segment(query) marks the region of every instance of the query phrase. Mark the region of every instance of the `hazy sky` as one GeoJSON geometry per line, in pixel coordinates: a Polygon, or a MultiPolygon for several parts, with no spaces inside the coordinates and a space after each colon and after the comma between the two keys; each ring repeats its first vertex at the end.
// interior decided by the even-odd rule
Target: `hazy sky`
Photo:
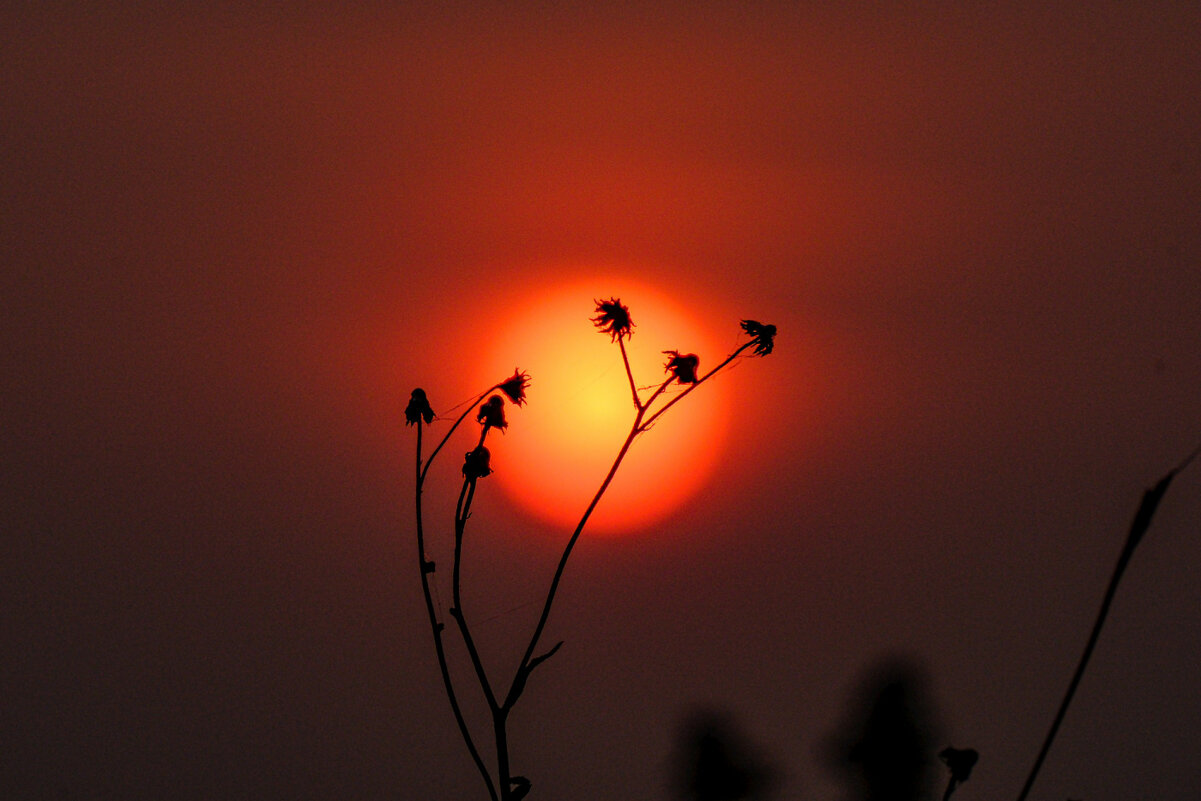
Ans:
{"type": "MultiPolygon", "coordinates": [[[[481,353],[535,290],[582,278],[637,277],[731,333],[742,316],[778,324],[777,352],[723,376],[738,404],[707,488],[662,525],[627,537],[581,540],[546,637],[567,643],[536,675],[511,724],[516,769],[534,780],[533,800],[665,799],[676,727],[698,704],[724,709],[781,775],[780,798],[836,799],[842,791],[816,754],[867,668],[884,654],[904,652],[925,665],[944,743],[978,748],[982,761],[957,799],[1015,797],[1074,666],[1140,494],[1201,440],[1201,11],[1195,3],[921,3],[882,13],[875,4],[647,3],[581,12],[564,3],[354,4],[340,11],[247,9],[245,4],[57,3],[0,9],[0,362],[3,378],[0,785],[6,798],[483,799],[442,693],[416,571],[411,492],[412,432],[401,425],[410,388],[424,385],[440,408],[481,390],[481,353]]],[[[1180,475],[1131,567],[1092,665],[1033,797],[1195,799],[1201,791],[1201,583],[1201,469],[1180,475]]],[[[566,533],[532,520],[495,487],[481,482],[468,574],[484,647],[501,664],[529,629],[566,533]]],[[[500,380],[522,359],[516,352],[495,366],[500,380]]]]}

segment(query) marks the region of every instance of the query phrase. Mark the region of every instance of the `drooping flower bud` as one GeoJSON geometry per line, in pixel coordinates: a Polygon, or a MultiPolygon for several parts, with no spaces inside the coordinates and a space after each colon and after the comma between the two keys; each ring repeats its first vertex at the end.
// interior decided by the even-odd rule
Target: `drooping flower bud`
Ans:
{"type": "Polygon", "coordinates": [[[493,395],[480,406],[476,419],[486,427],[496,428],[503,431],[507,426],[504,411],[504,402],[500,395],[493,395]]]}
{"type": "Polygon", "coordinates": [[[480,445],[465,454],[465,462],[462,470],[466,479],[473,480],[491,475],[490,462],[490,453],[485,446],[480,445]]]}
{"type": "Polygon", "coordinates": [[[425,391],[419,387],[412,391],[410,400],[405,410],[406,425],[414,425],[422,418],[426,424],[431,423],[434,417],[434,413],[428,401],[425,391]]]}

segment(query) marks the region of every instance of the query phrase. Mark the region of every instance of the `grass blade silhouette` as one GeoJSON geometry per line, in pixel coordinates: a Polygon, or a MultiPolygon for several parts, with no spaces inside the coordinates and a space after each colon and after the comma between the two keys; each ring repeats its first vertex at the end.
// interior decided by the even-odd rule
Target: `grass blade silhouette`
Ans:
{"type": "Polygon", "coordinates": [[[1153,487],[1145,491],[1131,524],[1125,544],[1117,562],[1102,602],[1095,622],[1076,669],[1057,713],[1017,800],[1025,801],[1047,756],[1085,671],[1089,660],[1096,645],[1121,579],[1136,548],[1149,528],[1152,519],[1171,482],[1201,451],[1201,446],[1197,447],[1184,460],[1171,470],[1153,487]]]}

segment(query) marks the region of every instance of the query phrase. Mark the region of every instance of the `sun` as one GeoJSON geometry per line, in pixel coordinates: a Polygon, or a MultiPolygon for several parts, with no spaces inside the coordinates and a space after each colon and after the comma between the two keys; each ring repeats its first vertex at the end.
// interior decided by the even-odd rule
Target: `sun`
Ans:
{"type": "MultiPolygon", "coordinates": [[[[509,408],[509,428],[503,435],[489,438],[495,481],[524,509],[552,525],[573,528],[606,474],[631,427],[635,412],[618,345],[591,324],[596,298],[618,297],[630,310],[635,332],[626,344],[635,379],[645,399],[664,378],[665,350],[699,354],[701,375],[729,352],[691,314],[662,292],[631,280],[606,278],[533,293],[518,305],[521,311],[501,327],[485,360],[488,377],[511,373],[515,366],[531,374],[528,402],[521,410],[509,408]]],[[[717,461],[725,433],[726,391],[719,376],[691,394],[638,437],[589,522],[589,532],[619,534],[643,530],[677,509],[700,489],[717,461]]],[[[667,399],[683,390],[676,384],[663,396],[667,399]]]]}

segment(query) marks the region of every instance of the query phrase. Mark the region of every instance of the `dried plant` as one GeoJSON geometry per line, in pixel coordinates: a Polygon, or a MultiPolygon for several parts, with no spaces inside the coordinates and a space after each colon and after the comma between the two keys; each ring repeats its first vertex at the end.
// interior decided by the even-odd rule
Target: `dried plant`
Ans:
{"type": "Polygon", "coordinates": [[[514,672],[505,685],[494,684],[483,663],[461,604],[461,570],[464,534],[479,481],[492,473],[490,453],[484,444],[491,430],[507,428],[504,397],[517,406],[524,404],[530,376],[516,369],[511,377],[482,391],[452,424],[427,459],[422,456],[424,428],[436,419],[424,389],[414,389],[405,412],[406,424],[416,426],[415,501],[419,574],[441,676],[461,737],[493,801],[521,801],[532,785],[526,777],[513,774],[510,763],[507,718],[521,697],[534,670],[557,652],[563,641],[539,653],[539,648],[567,562],[587,523],[637,437],[647,431],[657,419],[723,369],[742,356],[765,356],[772,352],[776,327],[744,319],[740,327],[750,337],[707,373],[699,374],[699,356],[667,350],[666,378],[644,397],[633,375],[625,344],[635,332],[629,309],[616,298],[595,301],[594,326],[618,344],[631,391],[634,412],[631,426],[609,469],[565,545],[542,604],[541,613],[514,672]],[[444,638],[447,629],[434,602],[431,578],[437,567],[427,556],[422,495],[432,462],[473,409],[481,428],[477,443],[464,455],[463,480],[456,505],[453,522],[452,606],[447,611],[468,654],[476,682],[490,712],[495,758],[491,766],[485,761],[459,702],[445,650],[444,638]],[[686,388],[669,398],[665,393],[674,382],[686,388]]]}

